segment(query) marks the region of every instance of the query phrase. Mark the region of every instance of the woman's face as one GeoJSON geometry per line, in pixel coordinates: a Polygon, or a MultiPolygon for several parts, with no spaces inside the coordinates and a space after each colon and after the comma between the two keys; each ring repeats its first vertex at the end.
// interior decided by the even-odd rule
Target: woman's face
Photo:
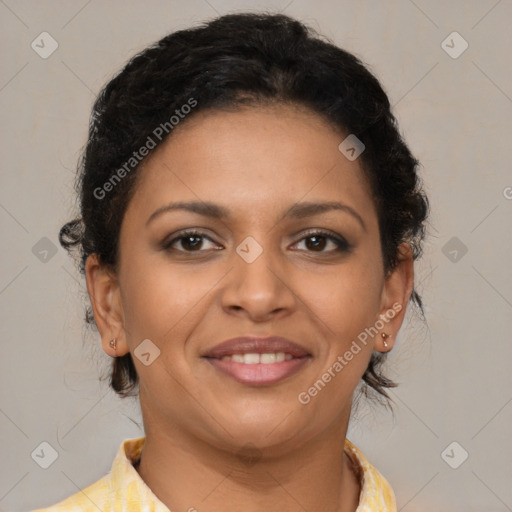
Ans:
{"type": "MultiPolygon", "coordinates": [[[[252,444],[262,448],[291,449],[312,438],[337,429],[348,420],[353,392],[368,364],[373,349],[384,351],[381,337],[367,332],[396,302],[404,306],[410,295],[410,261],[408,279],[398,266],[392,277],[385,279],[376,209],[359,160],[350,161],[337,148],[345,137],[312,112],[287,106],[246,108],[236,112],[204,111],[175,128],[174,134],[147,159],[122,224],[120,239],[120,262],[112,304],[119,317],[119,331],[104,334],[119,339],[117,355],[131,351],[140,380],[140,399],[146,425],[184,433],[228,450],[252,444]],[[296,344],[237,344],[218,347],[224,341],[239,337],[284,337],[296,344]],[[165,208],[177,203],[187,203],[190,208],[165,208]]],[[[383,331],[396,334],[404,311],[385,323],[383,331]]]]}

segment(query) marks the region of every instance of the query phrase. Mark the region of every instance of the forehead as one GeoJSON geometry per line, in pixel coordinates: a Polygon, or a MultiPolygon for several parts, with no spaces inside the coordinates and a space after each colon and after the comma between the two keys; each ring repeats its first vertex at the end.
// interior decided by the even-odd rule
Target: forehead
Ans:
{"type": "Polygon", "coordinates": [[[245,107],[236,111],[210,110],[199,112],[184,121],[145,161],[142,166],[131,208],[146,209],[157,207],[171,200],[214,200],[234,209],[253,209],[263,215],[262,209],[275,211],[288,204],[319,199],[336,201],[340,199],[371,212],[374,208],[372,197],[360,160],[350,161],[337,148],[347,135],[308,109],[289,105],[275,105],[263,107],[245,107]]]}

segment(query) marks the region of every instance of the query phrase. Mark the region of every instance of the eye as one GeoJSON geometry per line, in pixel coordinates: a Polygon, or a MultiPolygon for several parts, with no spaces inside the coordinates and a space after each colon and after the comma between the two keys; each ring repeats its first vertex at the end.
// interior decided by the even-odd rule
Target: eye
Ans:
{"type": "MultiPolygon", "coordinates": [[[[294,245],[304,244],[307,252],[327,253],[336,252],[349,252],[351,246],[344,238],[329,231],[323,230],[312,230],[294,245]]],[[[201,231],[191,229],[183,231],[170,240],[162,242],[162,248],[166,250],[172,249],[181,252],[201,252],[210,249],[218,249],[219,247],[211,238],[201,231]],[[205,240],[214,245],[211,247],[205,247],[205,240]]]]}
{"type": "Polygon", "coordinates": [[[182,252],[199,252],[205,249],[204,245],[204,241],[207,240],[213,244],[214,243],[208,236],[201,232],[196,230],[187,230],[182,232],[171,240],[170,241],[166,241],[161,245],[165,249],[175,249],[182,252]],[[181,249],[173,247],[181,243],[181,249]]]}
{"type": "Polygon", "coordinates": [[[348,252],[350,249],[350,245],[344,238],[329,231],[321,230],[315,230],[307,233],[297,244],[305,243],[304,244],[308,252],[318,252],[322,253],[339,252],[348,252]],[[328,248],[330,243],[331,249],[328,248]],[[325,250],[327,246],[328,250],[325,250]]]}

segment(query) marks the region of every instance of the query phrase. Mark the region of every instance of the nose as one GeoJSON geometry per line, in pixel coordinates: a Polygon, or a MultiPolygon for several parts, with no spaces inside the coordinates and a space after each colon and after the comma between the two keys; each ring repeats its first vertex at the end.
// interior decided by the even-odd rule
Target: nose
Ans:
{"type": "Polygon", "coordinates": [[[265,248],[262,253],[253,261],[246,260],[236,252],[233,256],[233,269],[227,274],[228,281],[222,293],[222,307],[229,314],[245,315],[254,322],[261,322],[269,320],[276,316],[285,316],[289,314],[296,308],[297,298],[294,292],[289,273],[286,272],[286,263],[281,260],[275,252],[265,248]]]}

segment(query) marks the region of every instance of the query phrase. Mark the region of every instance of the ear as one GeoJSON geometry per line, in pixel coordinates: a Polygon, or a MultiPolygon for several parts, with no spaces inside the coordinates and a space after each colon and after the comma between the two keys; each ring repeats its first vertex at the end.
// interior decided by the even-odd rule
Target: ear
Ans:
{"type": "Polygon", "coordinates": [[[129,352],[124,329],[124,319],[118,281],[113,271],[100,263],[97,254],[91,254],[87,259],[85,268],[87,288],[93,311],[95,321],[101,336],[103,350],[108,355],[115,357],[124,355],[129,352]],[[109,345],[109,341],[116,337],[117,343],[115,348],[109,345]]]}
{"type": "Polygon", "coordinates": [[[395,268],[389,273],[384,284],[381,301],[381,308],[379,316],[383,326],[375,340],[375,350],[382,352],[389,352],[393,347],[399,330],[403,322],[407,306],[411,296],[414,284],[414,260],[412,251],[409,244],[404,243],[399,246],[399,253],[398,262],[395,268]],[[381,336],[382,332],[389,336],[385,338],[381,336]]]}

